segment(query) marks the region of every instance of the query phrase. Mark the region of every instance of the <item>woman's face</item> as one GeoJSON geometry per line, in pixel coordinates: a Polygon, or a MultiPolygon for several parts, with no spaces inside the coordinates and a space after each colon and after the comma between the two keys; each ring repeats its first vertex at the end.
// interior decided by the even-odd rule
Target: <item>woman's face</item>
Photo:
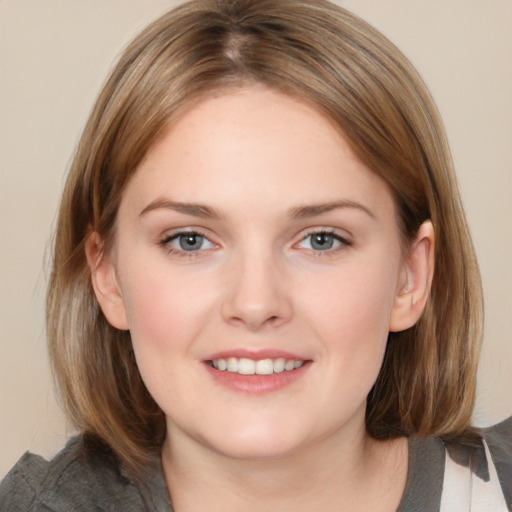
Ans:
{"type": "Polygon", "coordinates": [[[378,374],[395,312],[395,301],[405,280],[393,200],[385,184],[356,158],[341,134],[327,120],[307,105],[270,89],[255,86],[220,94],[203,101],[182,116],[149,152],[125,191],[119,211],[112,269],[121,304],[116,313],[105,313],[113,325],[130,330],[139,369],[147,388],[166,415],[170,440],[186,440],[229,456],[255,458],[284,456],[339,435],[359,436],[364,430],[365,400],[378,374]]]}

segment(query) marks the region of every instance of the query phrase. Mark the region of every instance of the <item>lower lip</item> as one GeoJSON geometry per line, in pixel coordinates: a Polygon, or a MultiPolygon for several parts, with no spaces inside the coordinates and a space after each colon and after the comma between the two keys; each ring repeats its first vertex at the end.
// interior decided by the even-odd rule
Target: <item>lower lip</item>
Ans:
{"type": "Polygon", "coordinates": [[[220,371],[207,364],[205,366],[210,375],[216,383],[236,392],[259,395],[274,392],[282,389],[290,385],[302,377],[308,370],[311,362],[307,361],[299,368],[294,370],[275,373],[268,375],[243,375],[226,371],[220,371]]]}

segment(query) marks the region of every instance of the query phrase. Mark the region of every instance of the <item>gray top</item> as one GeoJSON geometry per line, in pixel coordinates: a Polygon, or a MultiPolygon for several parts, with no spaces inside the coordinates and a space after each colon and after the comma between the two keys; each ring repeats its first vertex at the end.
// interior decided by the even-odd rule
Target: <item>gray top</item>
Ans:
{"type": "MultiPolygon", "coordinates": [[[[171,506],[160,462],[155,460],[147,486],[136,485],[124,474],[116,458],[106,449],[86,450],[80,436],[70,440],[66,446],[55,458],[48,462],[38,455],[27,453],[23,456],[0,484],[0,512],[76,512],[81,511],[172,512],[171,506]]],[[[408,479],[398,512],[441,512],[446,460],[460,468],[468,468],[474,478],[486,485],[494,478],[499,482],[492,492],[501,488],[505,510],[512,511],[512,417],[498,425],[483,430],[484,441],[470,443],[456,442],[446,443],[436,438],[420,439],[412,436],[409,442],[410,450],[408,479]],[[488,459],[485,443],[492,458],[488,459]]]]}

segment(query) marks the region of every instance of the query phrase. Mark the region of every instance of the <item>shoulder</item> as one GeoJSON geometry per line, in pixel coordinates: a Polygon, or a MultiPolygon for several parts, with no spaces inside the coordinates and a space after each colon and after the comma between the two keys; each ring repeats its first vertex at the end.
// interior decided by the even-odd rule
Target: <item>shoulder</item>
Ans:
{"type": "Polygon", "coordinates": [[[496,512],[501,511],[512,511],[512,417],[497,425],[479,430],[478,439],[465,439],[446,442],[446,461],[444,474],[443,497],[442,503],[447,502],[453,507],[454,502],[461,503],[461,489],[467,488],[467,503],[471,510],[496,512]]]}
{"type": "Polygon", "coordinates": [[[449,439],[411,437],[409,441],[409,472],[405,492],[398,512],[420,511],[425,512],[454,512],[470,510],[488,512],[512,511],[512,417],[499,424],[485,429],[474,429],[465,436],[449,439]]]}
{"type": "Polygon", "coordinates": [[[487,428],[483,430],[483,436],[496,469],[497,476],[502,488],[509,510],[512,510],[512,415],[511,417],[492,427],[487,428]]]}
{"type": "Polygon", "coordinates": [[[81,510],[105,511],[109,510],[138,511],[147,510],[140,490],[123,475],[119,464],[114,455],[106,448],[85,449],[83,437],[75,437],[69,441],[65,448],[53,459],[49,462],[37,455],[27,453],[23,456],[0,484],[0,512],[22,512],[64,511],[69,512],[81,510]]]}

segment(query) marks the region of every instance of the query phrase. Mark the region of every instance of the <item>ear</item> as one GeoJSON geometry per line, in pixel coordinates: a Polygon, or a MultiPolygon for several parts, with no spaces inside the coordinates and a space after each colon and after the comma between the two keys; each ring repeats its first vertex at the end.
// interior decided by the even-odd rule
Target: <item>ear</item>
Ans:
{"type": "Polygon", "coordinates": [[[115,267],[111,258],[104,253],[103,248],[104,244],[97,232],[92,231],[86,240],[85,245],[85,250],[87,259],[91,274],[91,280],[94,292],[102,311],[110,324],[114,327],[121,330],[127,330],[129,329],[123,297],[117,281],[115,267]]]}
{"type": "Polygon", "coordinates": [[[429,296],[434,272],[434,260],[435,238],[434,230],[431,221],[427,220],[420,227],[416,237],[404,259],[398,287],[394,302],[390,320],[389,331],[394,332],[402,331],[411,327],[419,320],[429,296]]]}

